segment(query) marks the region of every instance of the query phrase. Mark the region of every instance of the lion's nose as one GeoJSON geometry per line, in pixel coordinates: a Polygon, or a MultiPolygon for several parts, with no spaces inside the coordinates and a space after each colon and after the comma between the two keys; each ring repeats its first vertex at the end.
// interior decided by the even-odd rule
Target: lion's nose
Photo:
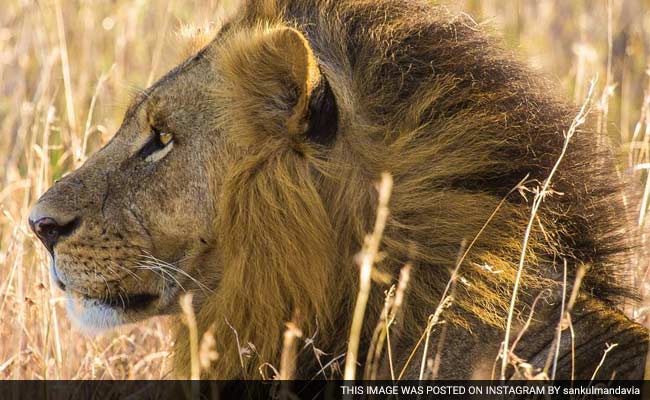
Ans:
{"type": "Polygon", "coordinates": [[[79,224],[79,218],[58,216],[48,210],[44,207],[37,204],[32,211],[29,218],[29,224],[31,228],[47,249],[51,252],[59,239],[72,233],[79,224]]]}

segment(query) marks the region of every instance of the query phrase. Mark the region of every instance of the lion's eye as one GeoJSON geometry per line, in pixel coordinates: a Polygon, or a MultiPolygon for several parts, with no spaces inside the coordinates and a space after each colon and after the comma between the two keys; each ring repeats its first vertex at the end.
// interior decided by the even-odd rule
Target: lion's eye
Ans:
{"type": "Polygon", "coordinates": [[[150,162],[158,161],[167,155],[173,146],[174,140],[174,136],[169,132],[152,127],[151,130],[151,136],[149,140],[142,148],[139,153],[141,157],[150,162]]]}
{"type": "Polygon", "coordinates": [[[164,146],[168,145],[173,139],[173,135],[167,132],[166,132],[163,131],[158,133],[158,137],[161,144],[164,146]]]}

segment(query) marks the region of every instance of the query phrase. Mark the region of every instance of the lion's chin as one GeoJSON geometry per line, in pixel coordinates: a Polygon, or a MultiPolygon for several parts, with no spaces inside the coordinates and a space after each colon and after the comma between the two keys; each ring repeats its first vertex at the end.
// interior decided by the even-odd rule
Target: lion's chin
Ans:
{"type": "Polygon", "coordinates": [[[135,310],[109,304],[100,300],[86,297],[73,293],[66,293],[67,302],[66,307],[68,315],[73,324],[82,331],[91,334],[96,334],[101,332],[118,326],[135,322],[148,318],[151,314],[143,310],[135,310]]]}

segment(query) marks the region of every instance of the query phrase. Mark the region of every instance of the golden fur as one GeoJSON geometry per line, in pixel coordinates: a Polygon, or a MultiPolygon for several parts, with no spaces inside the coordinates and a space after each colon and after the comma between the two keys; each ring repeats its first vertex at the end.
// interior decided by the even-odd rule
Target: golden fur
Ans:
{"type": "MultiPolygon", "coordinates": [[[[381,172],[388,171],[395,178],[389,218],[381,249],[385,256],[375,267],[395,278],[406,261],[414,265],[395,340],[401,349],[411,349],[437,306],[463,244],[473,240],[504,197],[527,175],[526,188],[533,189],[548,175],[559,154],[576,109],[555,98],[549,86],[488,39],[469,18],[452,15],[423,1],[375,0],[262,0],[247,2],[206,47],[163,78],[133,103],[116,138],[91,161],[45,196],[52,200],[76,179],[94,184],[93,200],[81,220],[96,219],[108,210],[113,226],[121,226],[121,214],[111,212],[111,204],[134,207],[133,214],[143,228],[122,238],[126,243],[143,236],[152,239],[137,246],[197,277],[209,291],[180,276],[185,289],[194,292],[200,336],[210,328],[216,339],[219,358],[204,375],[214,378],[260,378],[258,368],[265,362],[278,367],[286,322],[292,321],[323,350],[333,357],[344,352],[358,283],[358,270],[353,261],[373,223],[377,199],[375,184],[381,172]],[[175,132],[174,148],[155,166],[126,160],[119,154],[134,154],[152,125],[175,132]],[[331,118],[318,125],[319,110],[331,118]],[[334,96],[335,111],[325,102],[334,96]],[[236,343],[250,351],[243,357],[236,343]]],[[[610,307],[627,294],[620,267],[625,251],[621,238],[621,205],[607,155],[601,154],[590,132],[579,132],[571,145],[535,224],[528,248],[517,313],[525,316],[534,297],[543,289],[560,290],[563,260],[568,261],[570,280],[580,264],[589,268],[581,293],[610,307]]],[[[522,188],[509,195],[463,261],[453,304],[442,316],[449,325],[479,337],[503,330],[533,194],[522,188]]],[[[362,341],[364,350],[383,304],[386,286],[375,282],[362,341]]],[[[177,375],[189,376],[190,347],[186,330],[179,322],[175,353],[177,375]]],[[[298,375],[308,379],[319,368],[313,356],[301,352],[298,375]]],[[[143,287],[127,277],[117,283],[118,290],[131,294],[143,287]]],[[[72,240],[85,240],[85,223],[59,246],[61,255],[72,240]]],[[[172,305],[159,305],[151,314],[176,311],[172,305]]],[[[162,297],[176,285],[162,278],[162,297]]],[[[59,207],[86,208],[58,199],[59,207]]],[[[76,263],[56,267],[74,271],[76,263]]]]}

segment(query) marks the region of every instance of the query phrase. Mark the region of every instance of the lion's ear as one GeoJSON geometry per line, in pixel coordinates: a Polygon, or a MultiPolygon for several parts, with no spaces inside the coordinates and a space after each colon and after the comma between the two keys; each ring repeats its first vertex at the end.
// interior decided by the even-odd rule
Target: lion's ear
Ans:
{"type": "Polygon", "coordinates": [[[293,140],[307,139],[314,142],[325,145],[331,142],[336,134],[338,118],[335,98],[329,83],[321,72],[316,58],[308,42],[300,31],[288,27],[276,27],[243,32],[232,39],[222,53],[221,70],[231,87],[228,91],[230,106],[237,108],[239,117],[254,125],[257,132],[263,131],[273,135],[287,135],[293,140]]]}

